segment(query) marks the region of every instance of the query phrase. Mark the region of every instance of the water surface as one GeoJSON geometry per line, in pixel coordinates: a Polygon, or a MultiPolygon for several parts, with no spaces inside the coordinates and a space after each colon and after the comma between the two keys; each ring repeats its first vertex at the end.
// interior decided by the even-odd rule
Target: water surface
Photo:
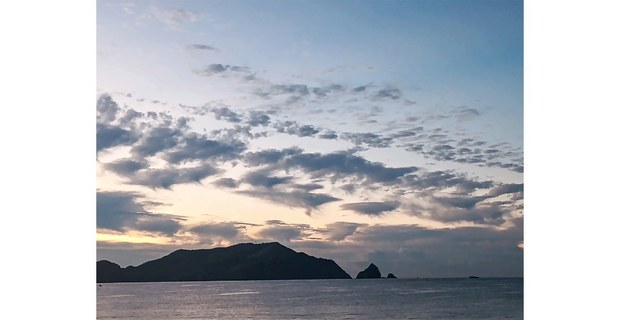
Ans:
{"type": "Polygon", "coordinates": [[[523,278],[498,278],[494,279],[397,279],[247,281],[127,283],[102,284],[97,290],[97,319],[104,319],[523,319],[523,278]]]}

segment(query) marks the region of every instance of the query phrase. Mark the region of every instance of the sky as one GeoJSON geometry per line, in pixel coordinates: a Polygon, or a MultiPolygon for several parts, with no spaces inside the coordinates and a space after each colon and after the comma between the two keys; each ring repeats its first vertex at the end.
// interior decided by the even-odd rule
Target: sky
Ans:
{"type": "Polygon", "coordinates": [[[332,259],[353,276],[373,262],[386,274],[391,272],[400,277],[523,276],[523,2],[511,1],[97,1],[97,9],[96,186],[97,259],[107,259],[123,266],[137,265],[179,249],[211,248],[239,243],[277,241],[297,251],[332,259]]]}

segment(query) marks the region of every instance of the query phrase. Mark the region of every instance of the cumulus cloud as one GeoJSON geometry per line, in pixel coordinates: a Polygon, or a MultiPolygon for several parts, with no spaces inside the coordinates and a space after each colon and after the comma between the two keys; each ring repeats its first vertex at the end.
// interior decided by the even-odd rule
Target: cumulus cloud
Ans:
{"type": "Polygon", "coordinates": [[[107,149],[112,148],[117,146],[130,145],[137,141],[139,138],[136,133],[126,129],[117,126],[102,124],[97,124],[96,129],[96,146],[98,152],[107,149]]]}
{"type": "Polygon", "coordinates": [[[283,122],[279,122],[274,126],[278,132],[303,137],[313,136],[317,134],[320,130],[311,125],[301,125],[294,121],[285,121],[283,122]]]}
{"type": "Polygon", "coordinates": [[[246,148],[245,143],[237,140],[225,141],[227,142],[209,139],[206,136],[193,133],[188,133],[178,141],[178,148],[173,149],[168,151],[164,157],[167,160],[171,163],[179,163],[190,160],[202,160],[213,159],[226,160],[237,159],[246,148]]]}
{"type": "Polygon", "coordinates": [[[214,108],[210,108],[210,112],[212,112],[217,120],[224,120],[228,122],[237,123],[241,122],[242,121],[241,116],[240,114],[236,113],[228,108],[229,107],[212,107],[214,108]]]}
{"type": "Polygon", "coordinates": [[[260,126],[266,126],[270,124],[270,118],[265,112],[255,111],[251,111],[249,115],[249,119],[247,122],[247,124],[253,127],[260,126]]]}
{"type": "Polygon", "coordinates": [[[381,216],[387,212],[392,211],[398,208],[400,204],[396,201],[389,201],[385,202],[369,202],[349,203],[339,206],[343,209],[347,210],[351,210],[364,215],[373,216],[381,216]]]}
{"type": "Polygon", "coordinates": [[[110,192],[98,191],[96,208],[97,210],[97,228],[124,232],[130,230],[135,230],[169,236],[176,234],[181,228],[180,222],[184,219],[177,216],[169,215],[155,214],[147,211],[144,204],[139,201],[145,197],[139,193],[131,192],[110,192]]]}
{"type": "Polygon", "coordinates": [[[372,183],[396,184],[402,178],[408,174],[416,171],[417,167],[407,167],[393,168],[387,167],[380,163],[371,162],[359,156],[346,152],[339,152],[323,154],[319,153],[304,153],[301,149],[295,148],[287,148],[289,149],[278,150],[272,149],[255,152],[246,153],[245,158],[247,164],[257,166],[262,165],[266,165],[272,170],[286,170],[299,169],[310,175],[313,178],[332,179],[333,180],[346,177],[354,178],[363,182],[372,183]]]}

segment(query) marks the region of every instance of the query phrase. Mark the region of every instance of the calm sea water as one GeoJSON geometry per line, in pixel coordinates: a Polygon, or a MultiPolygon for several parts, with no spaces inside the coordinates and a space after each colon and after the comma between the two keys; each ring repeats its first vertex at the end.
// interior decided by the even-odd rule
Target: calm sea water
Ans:
{"type": "Polygon", "coordinates": [[[97,288],[97,319],[104,319],[523,319],[523,278],[502,278],[498,279],[401,279],[337,280],[242,281],[103,284],[97,288]]]}

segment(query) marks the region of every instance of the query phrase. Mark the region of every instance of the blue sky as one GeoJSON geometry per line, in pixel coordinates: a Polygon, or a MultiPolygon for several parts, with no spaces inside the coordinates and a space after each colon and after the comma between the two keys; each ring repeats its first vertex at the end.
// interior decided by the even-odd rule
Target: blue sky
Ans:
{"type": "Polygon", "coordinates": [[[369,262],[391,267],[398,276],[455,276],[476,272],[491,276],[522,275],[523,159],[523,5],[521,1],[218,1],[132,2],[98,1],[97,16],[97,119],[98,258],[134,265],[177,248],[211,247],[244,241],[279,241],[297,250],[334,259],[352,275],[369,262]]]}

